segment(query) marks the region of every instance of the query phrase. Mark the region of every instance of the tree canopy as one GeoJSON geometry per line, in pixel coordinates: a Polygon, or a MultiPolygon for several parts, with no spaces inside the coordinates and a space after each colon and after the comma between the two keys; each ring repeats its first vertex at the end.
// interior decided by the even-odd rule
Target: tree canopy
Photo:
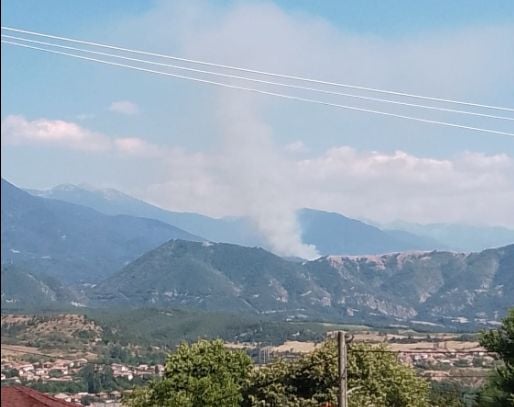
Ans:
{"type": "Polygon", "coordinates": [[[148,387],[136,390],[129,401],[129,406],[140,407],[200,407],[239,406],[242,400],[242,389],[245,384],[251,368],[251,359],[244,352],[227,350],[221,340],[211,341],[202,340],[190,345],[184,343],[177,348],[176,352],[170,354],[166,361],[164,379],[153,381],[148,387]]]}
{"type": "MultiPolygon", "coordinates": [[[[166,406],[246,406],[293,406],[298,407],[317,406],[325,402],[336,402],[338,378],[337,367],[337,352],[335,344],[331,341],[325,343],[317,350],[294,361],[278,361],[266,366],[252,367],[250,358],[244,352],[227,350],[221,341],[201,341],[190,345],[181,345],[167,360],[164,378],[153,382],[150,386],[135,391],[128,403],[133,407],[166,406]]],[[[400,363],[394,354],[375,351],[369,352],[371,346],[361,344],[352,346],[348,354],[350,407],[360,407],[365,405],[387,407],[426,407],[428,402],[428,383],[417,377],[412,369],[400,363]]]]}
{"type": "Polygon", "coordinates": [[[479,400],[479,405],[500,407],[507,406],[514,407],[514,308],[511,308],[499,329],[482,333],[480,341],[481,345],[491,352],[496,352],[503,361],[503,365],[496,369],[495,375],[491,378],[480,395],[479,400]]]}
{"type": "MultiPolygon", "coordinates": [[[[337,358],[337,351],[334,341],[329,341],[313,352],[295,361],[289,362],[280,361],[253,371],[250,380],[250,385],[246,390],[244,406],[317,406],[325,402],[336,403],[338,381],[337,358]]],[[[421,407],[427,405],[428,385],[423,379],[417,377],[412,369],[400,363],[393,354],[384,352],[375,352],[383,348],[374,348],[372,353],[369,345],[360,344],[352,346],[348,353],[348,371],[349,405],[355,407],[367,405],[389,407],[421,407]]]]}

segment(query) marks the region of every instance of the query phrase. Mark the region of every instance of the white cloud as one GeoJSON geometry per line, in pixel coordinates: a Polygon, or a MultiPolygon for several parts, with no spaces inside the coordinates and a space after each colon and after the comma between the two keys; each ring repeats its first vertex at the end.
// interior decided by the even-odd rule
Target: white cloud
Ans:
{"type": "Polygon", "coordinates": [[[118,138],[113,140],[113,143],[115,150],[122,154],[138,156],[143,157],[161,157],[165,153],[165,149],[157,146],[142,139],[133,137],[126,138],[118,138]]]}
{"type": "MultiPolygon", "coordinates": [[[[345,146],[331,149],[320,155],[305,159],[290,160],[280,156],[271,148],[249,143],[246,152],[238,144],[233,153],[189,158],[184,152],[169,162],[169,181],[149,186],[141,195],[165,207],[178,210],[197,211],[215,216],[232,215],[245,215],[253,217],[267,236],[277,236],[277,231],[269,231],[270,227],[279,228],[296,208],[308,207],[337,212],[353,217],[374,219],[383,222],[398,220],[427,223],[436,222],[454,222],[514,226],[514,158],[505,154],[489,155],[467,152],[448,159],[438,159],[419,157],[400,151],[389,153],[359,151],[345,146]],[[268,160],[260,161],[265,154],[268,160]]],[[[288,226],[290,232],[294,233],[294,223],[288,226]]]]}
{"type": "Polygon", "coordinates": [[[337,211],[356,217],[369,218],[387,222],[399,219],[416,222],[456,222],[493,224],[514,226],[514,214],[510,208],[514,206],[514,161],[512,157],[502,154],[489,156],[481,153],[464,153],[451,159],[435,159],[418,157],[399,151],[392,154],[360,152],[348,147],[331,149],[321,156],[297,162],[298,181],[304,188],[311,187],[311,191],[303,202],[305,206],[337,211]]]}
{"type": "Polygon", "coordinates": [[[119,138],[112,138],[102,133],[91,131],[73,122],[58,120],[52,120],[44,118],[32,120],[28,120],[22,115],[10,115],[3,119],[1,124],[2,140],[2,145],[20,146],[24,145],[54,147],[65,149],[92,152],[109,152],[119,154],[123,156],[144,157],[158,157],[166,154],[166,149],[160,148],[142,139],[133,137],[119,138]]]}
{"type": "Polygon", "coordinates": [[[303,154],[308,152],[309,150],[308,148],[303,141],[299,140],[296,141],[288,144],[284,147],[285,151],[289,153],[296,154],[303,154]]]}
{"type": "Polygon", "coordinates": [[[20,115],[8,115],[2,122],[1,128],[2,132],[2,144],[15,145],[45,145],[76,150],[91,151],[104,151],[109,150],[111,146],[110,139],[102,134],[88,130],[74,123],[61,120],[38,119],[31,121],[20,115]]]}
{"type": "Polygon", "coordinates": [[[109,107],[109,110],[118,113],[126,115],[134,115],[139,114],[140,110],[138,106],[138,105],[133,102],[126,100],[123,100],[119,101],[113,101],[109,107]]]}

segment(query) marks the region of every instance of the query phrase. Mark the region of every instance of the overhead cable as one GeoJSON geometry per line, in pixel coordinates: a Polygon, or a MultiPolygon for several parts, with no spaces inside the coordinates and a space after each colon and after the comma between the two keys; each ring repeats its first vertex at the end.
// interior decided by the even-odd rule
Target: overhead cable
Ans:
{"type": "Polygon", "coordinates": [[[319,100],[289,95],[253,88],[224,83],[220,82],[167,72],[159,71],[116,62],[108,61],[60,51],[19,43],[8,40],[2,40],[1,42],[7,44],[20,47],[37,50],[58,55],[62,55],[103,64],[131,69],[139,71],[151,73],[199,82],[232,89],[241,90],[293,100],[334,107],[349,110],[370,113],[414,121],[451,127],[499,135],[514,137],[514,133],[496,130],[481,128],[459,124],[393,113],[328,102],[319,100]]]}
{"type": "Polygon", "coordinates": [[[514,117],[501,116],[482,113],[455,109],[424,105],[393,100],[333,91],[318,88],[295,85],[276,82],[236,75],[210,71],[177,65],[129,57],[122,55],[103,52],[63,45],[45,41],[41,41],[3,34],[0,37],[24,42],[48,46],[91,54],[117,58],[125,60],[153,65],[166,67],[198,73],[206,74],[221,77],[242,80],[264,84],[278,86],[295,89],[318,92],[320,93],[353,98],[370,101],[388,103],[411,107],[428,109],[438,111],[463,114],[503,120],[514,121],[514,117]]]}
{"type": "Polygon", "coordinates": [[[514,112],[514,108],[509,107],[497,106],[476,103],[436,97],[426,96],[415,94],[376,88],[328,81],[315,79],[292,75],[281,74],[229,65],[203,61],[141,50],[127,48],[95,42],[81,40],[26,30],[11,27],[1,26],[3,30],[64,41],[77,43],[85,45],[100,47],[127,52],[150,56],[170,59],[195,64],[233,70],[261,75],[314,83],[330,86],[340,87],[379,93],[427,100],[439,102],[451,103],[469,106],[514,112]]]}

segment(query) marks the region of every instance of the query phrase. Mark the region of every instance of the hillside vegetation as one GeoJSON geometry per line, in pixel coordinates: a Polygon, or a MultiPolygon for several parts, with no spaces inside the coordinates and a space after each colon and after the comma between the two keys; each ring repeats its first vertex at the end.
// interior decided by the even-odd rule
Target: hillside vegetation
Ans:
{"type": "Polygon", "coordinates": [[[514,301],[514,282],[512,278],[514,259],[514,245],[473,254],[462,254],[447,252],[425,252],[355,257],[329,256],[305,263],[290,262],[261,249],[225,244],[197,243],[176,240],[169,242],[146,254],[94,288],[89,294],[93,302],[99,305],[116,304],[171,306],[273,315],[282,319],[299,320],[310,318],[368,322],[411,322],[423,326],[458,326],[472,328],[498,319],[514,301]]]}
{"type": "Polygon", "coordinates": [[[23,266],[7,264],[1,266],[1,303],[3,308],[27,308],[56,305],[59,306],[74,303],[78,304],[76,295],[69,289],[55,278],[40,273],[36,274],[25,270],[23,266]]]}

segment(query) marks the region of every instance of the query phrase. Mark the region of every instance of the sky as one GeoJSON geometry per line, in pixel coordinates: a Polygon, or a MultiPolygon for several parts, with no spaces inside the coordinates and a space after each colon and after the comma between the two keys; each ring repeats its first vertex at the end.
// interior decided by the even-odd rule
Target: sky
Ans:
{"type": "MultiPolygon", "coordinates": [[[[306,206],[384,223],[400,220],[421,223],[446,222],[514,227],[514,138],[410,121],[214,87],[198,83],[22,49],[2,44],[2,176],[22,187],[43,189],[64,183],[86,183],[99,187],[112,187],[171,210],[194,211],[213,216],[249,216],[284,254],[304,254],[310,250],[299,242],[294,210],[306,206]]],[[[2,2],[2,25],[224,64],[331,81],[514,108],[514,2],[470,0],[392,1],[191,1],[81,0],[6,0],[2,2]]],[[[330,102],[514,133],[514,122],[452,114],[261,85],[253,85],[302,97],[315,97],[330,102]]],[[[513,112],[489,112],[514,116],[513,112]]]]}

